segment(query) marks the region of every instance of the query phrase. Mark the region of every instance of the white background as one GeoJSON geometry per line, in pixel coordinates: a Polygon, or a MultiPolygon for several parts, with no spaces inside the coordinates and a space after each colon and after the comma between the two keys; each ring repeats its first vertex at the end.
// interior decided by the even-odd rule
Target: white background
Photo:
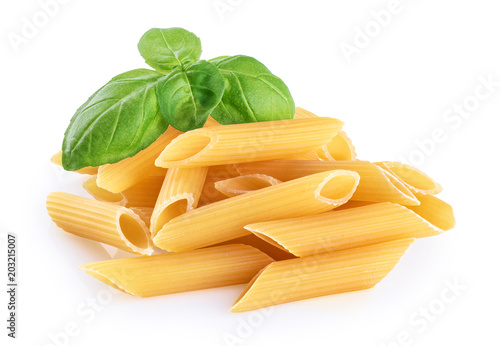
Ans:
{"type": "Polygon", "coordinates": [[[498,344],[499,276],[498,169],[500,90],[499,8],[494,0],[456,1],[402,0],[386,26],[374,25],[373,13],[392,8],[387,0],[367,1],[272,1],[256,0],[152,1],[66,1],[45,21],[39,1],[20,1],[3,1],[0,9],[1,37],[1,151],[0,286],[6,287],[5,232],[17,233],[19,249],[18,339],[13,342],[6,337],[7,294],[0,294],[0,345],[133,345],[137,344],[178,345],[226,345],[225,338],[232,336],[234,345],[435,345],[498,344]],[[374,289],[282,305],[263,316],[262,312],[232,314],[227,311],[244,286],[238,286],[146,299],[135,298],[110,289],[76,268],[83,263],[110,258],[110,254],[100,246],[64,233],[51,223],[44,208],[46,194],[54,190],[81,193],[81,177],[63,173],[49,164],[49,157],[60,148],[64,131],[74,111],[88,96],[113,76],[127,70],[146,66],[135,47],[140,37],[148,28],[182,26],[201,37],[204,58],[235,54],[250,54],[264,63],[288,84],[297,105],[321,115],[342,118],[362,160],[408,160],[431,175],[445,187],[441,197],[453,205],[458,226],[441,236],[418,241],[389,276],[374,289]],[[347,60],[340,45],[353,44],[367,28],[371,37],[347,60]],[[11,44],[12,35],[22,36],[26,20],[41,26],[19,45],[11,44]],[[497,82],[489,94],[475,104],[481,77],[497,82]],[[459,291],[444,302],[440,295],[451,282],[460,285],[459,291]],[[466,102],[471,110],[465,117],[450,113],[454,106],[466,102]],[[216,4],[229,6],[221,13],[214,8],[216,4]],[[438,144],[431,136],[442,129],[438,144]],[[430,307],[430,316],[421,315],[430,307]]]}

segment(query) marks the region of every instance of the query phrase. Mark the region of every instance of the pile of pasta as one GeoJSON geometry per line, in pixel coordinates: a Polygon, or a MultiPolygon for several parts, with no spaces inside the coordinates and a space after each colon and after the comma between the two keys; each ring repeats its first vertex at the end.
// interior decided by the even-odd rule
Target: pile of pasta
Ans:
{"type": "MultiPolygon", "coordinates": [[[[373,287],[391,271],[416,238],[438,235],[452,228],[455,222],[451,206],[434,195],[442,190],[441,186],[421,171],[409,165],[396,162],[371,162],[357,159],[353,143],[342,129],[343,123],[337,119],[321,117],[297,107],[294,119],[246,124],[220,125],[210,118],[204,128],[182,133],[171,127],[149,147],[134,156],[113,164],[81,169],[78,173],[92,175],[83,186],[94,199],[56,191],[47,197],[47,210],[53,221],[66,232],[113,246],[140,256],[102,261],[82,265],[80,269],[108,285],[135,296],[146,297],[239,284],[248,284],[229,311],[241,312],[303,299],[373,287]]],[[[55,163],[61,165],[61,153],[51,159],[55,163]]]]}

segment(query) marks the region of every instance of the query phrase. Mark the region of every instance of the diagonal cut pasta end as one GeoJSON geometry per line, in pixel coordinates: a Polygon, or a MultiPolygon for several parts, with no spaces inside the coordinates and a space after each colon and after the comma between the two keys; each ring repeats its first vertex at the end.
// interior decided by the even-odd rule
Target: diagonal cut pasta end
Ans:
{"type": "Polygon", "coordinates": [[[181,135],[168,144],[155,161],[155,166],[166,168],[180,167],[194,160],[200,156],[217,142],[217,135],[210,131],[204,128],[190,131],[181,135]]]}
{"type": "Polygon", "coordinates": [[[353,171],[343,170],[336,170],[331,172],[318,187],[315,193],[317,199],[327,204],[338,206],[347,202],[353,195],[359,183],[360,178],[359,174],[353,171]]]}
{"type": "Polygon", "coordinates": [[[399,162],[386,161],[382,162],[377,162],[376,164],[381,167],[388,171],[395,176],[405,184],[410,189],[415,192],[434,195],[442,191],[442,186],[435,181],[429,176],[420,170],[410,165],[401,163],[399,162]]]}
{"type": "Polygon", "coordinates": [[[216,189],[225,195],[229,197],[233,197],[239,195],[252,191],[255,191],[267,187],[278,185],[281,181],[272,177],[268,175],[262,174],[250,174],[248,175],[239,176],[215,182],[215,189],[216,189]]]}
{"type": "Polygon", "coordinates": [[[405,239],[320,255],[275,262],[270,264],[263,269],[255,276],[230,309],[231,312],[244,312],[284,303],[327,295],[371,288],[381,281],[396,265],[411,245],[416,239],[405,239]]]}

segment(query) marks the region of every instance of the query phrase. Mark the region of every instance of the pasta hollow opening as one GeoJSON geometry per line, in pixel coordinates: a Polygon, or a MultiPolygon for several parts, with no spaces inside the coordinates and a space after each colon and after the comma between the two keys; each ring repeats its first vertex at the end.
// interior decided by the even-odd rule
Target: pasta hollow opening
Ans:
{"type": "Polygon", "coordinates": [[[155,228],[158,230],[174,218],[183,214],[187,212],[188,206],[188,199],[182,198],[172,203],[165,207],[158,217],[155,223],[155,228]]]}
{"type": "Polygon", "coordinates": [[[203,151],[209,145],[212,140],[210,136],[199,134],[188,136],[180,138],[184,140],[175,140],[171,142],[163,152],[161,156],[161,161],[180,161],[189,159],[203,151]]]}
{"type": "Polygon", "coordinates": [[[396,176],[409,185],[414,187],[419,190],[426,191],[433,191],[438,190],[439,186],[429,177],[423,173],[410,166],[401,164],[401,165],[393,164],[388,166],[389,170],[396,174],[396,176]]]}
{"type": "Polygon", "coordinates": [[[337,200],[345,198],[346,196],[350,196],[357,185],[359,180],[356,175],[348,175],[343,174],[339,175],[336,175],[329,179],[326,183],[321,189],[319,193],[322,197],[333,200],[337,200]]]}
{"type": "Polygon", "coordinates": [[[145,230],[138,221],[131,216],[127,214],[121,214],[119,217],[119,225],[122,233],[125,238],[132,244],[137,247],[141,249],[147,249],[149,246],[149,242],[145,230]]]}
{"type": "Polygon", "coordinates": [[[257,236],[268,243],[279,249],[291,254],[291,253],[288,249],[283,246],[278,242],[272,238],[264,234],[259,232],[258,230],[254,232],[253,230],[249,229],[251,231],[257,236]]]}
{"type": "Polygon", "coordinates": [[[215,188],[220,191],[224,194],[230,197],[245,193],[262,189],[268,187],[276,185],[282,182],[270,176],[259,174],[254,174],[250,175],[240,176],[216,182],[215,184],[215,188]]]}

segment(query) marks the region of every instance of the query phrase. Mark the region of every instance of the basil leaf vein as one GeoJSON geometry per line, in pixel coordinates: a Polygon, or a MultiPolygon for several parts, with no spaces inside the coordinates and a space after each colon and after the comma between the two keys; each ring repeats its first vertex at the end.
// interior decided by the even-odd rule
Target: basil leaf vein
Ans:
{"type": "Polygon", "coordinates": [[[136,69],[116,76],[91,96],[75,113],[65,133],[63,144],[63,167],[67,170],[75,170],[89,166],[97,166],[108,163],[113,163],[134,155],[151,144],[167,129],[168,125],[163,118],[158,104],[156,90],[158,81],[163,75],[157,72],[145,69],[136,69]]]}

